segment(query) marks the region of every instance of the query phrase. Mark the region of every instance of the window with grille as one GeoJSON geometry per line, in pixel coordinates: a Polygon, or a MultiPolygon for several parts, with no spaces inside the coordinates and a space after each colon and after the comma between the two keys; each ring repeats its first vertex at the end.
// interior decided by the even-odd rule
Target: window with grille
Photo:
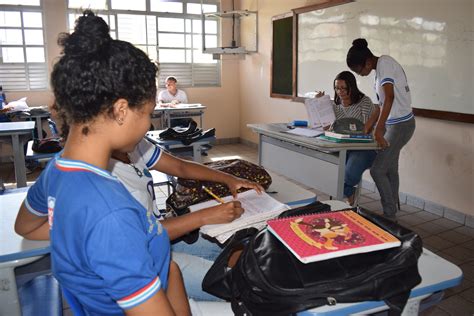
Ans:
{"type": "MultiPolygon", "coordinates": [[[[211,54],[202,54],[202,30],[201,9],[205,12],[219,12],[219,0],[204,0],[202,6],[200,0],[133,0],[68,0],[69,13],[68,17],[70,32],[74,27],[74,22],[81,14],[83,8],[90,8],[100,16],[110,25],[111,37],[130,42],[147,53],[151,60],[159,62],[159,86],[164,88],[164,78],[171,75],[177,78],[181,87],[220,86],[220,61],[213,59],[211,54]]],[[[206,47],[217,47],[219,40],[219,25],[217,20],[208,20],[206,17],[205,34],[206,47]]]]}
{"type": "Polygon", "coordinates": [[[4,90],[11,91],[40,90],[46,90],[48,85],[45,47],[43,14],[40,0],[0,0],[0,84],[4,90]]]}

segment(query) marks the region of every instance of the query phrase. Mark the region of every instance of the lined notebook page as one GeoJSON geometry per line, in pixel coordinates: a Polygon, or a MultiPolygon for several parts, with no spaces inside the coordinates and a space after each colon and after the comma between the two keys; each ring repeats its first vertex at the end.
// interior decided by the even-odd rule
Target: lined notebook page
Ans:
{"type": "MultiPolygon", "coordinates": [[[[267,220],[276,216],[291,207],[278,201],[266,193],[259,194],[254,190],[249,190],[239,194],[236,200],[240,201],[244,210],[245,210],[241,217],[230,223],[222,224],[208,225],[201,227],[201,232],[212,237],[216,237],[221,234],[231,235],[242,228],[258,226],[259,223],[266,223],[267,220]]],[[[189,206],[191,212],[220,204],[216,201],[212,200],[189,206]]],[[[222,198],[226,203],[233,200],[233,196],[228,196],[223,198],[222,198]]]]}

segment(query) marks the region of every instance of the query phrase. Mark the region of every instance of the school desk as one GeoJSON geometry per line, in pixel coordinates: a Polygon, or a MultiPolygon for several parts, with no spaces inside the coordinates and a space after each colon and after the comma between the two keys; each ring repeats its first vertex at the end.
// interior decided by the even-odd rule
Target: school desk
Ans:
{"type": "Polygon", "coordinates": [[[316,189],[340,200],[343,200],[343,193],[346,155],[348,150],[373,150],[377,148],[376,142],[368,143],[333,143],[325,141],[312,137],[307,137],[285,133],[288,129],[285,123],[272,123],[270,124],[248,124],[247,126],[259,135],[259,164],[266,168],[277,172],[308,186],[316,189]]]}
{"type": "MultiPolygon", "coordinates": [[[[33,241],[25,239],[14,232],[14,223],[20,206],[26,195],[28,188],[20,188],[22,189],[7,190],[0,197],[0,288],[1,291],[0,298],[0,315],[21,316],[14,271],[14,268],[35,261],[50,252],[49,241],[33,241]]],[[[315,194],[275,174],[272,174],[273,181],[268,191],[273,192],[272,195],[275,199],[292,206],[314,202],[316,198],[315,194]]]]}
{"type": "Polygon", "coordinates": [[[14,271],[15,267],[27,264],[36,260],[50,251],[48,241],[33,241],[25,239],[14,232],[14,223],[20,206],[26,194],[28,188],[19,188],[21,189],[6,190],[4,194],[0,195],[0,291],[0,315],[13,315],[11,316],[21,315],[17,289],[14,271]]]}
{"type": "Polygon", "coordinates": [[[188,104],[180,103],[175,105],[169,106],[163,106],[159,104],[156,106],[153,115],[158,118],[161,118],[161,125],[164,129],[171,126],[171,121],[175,119],[199,117],[200,121],[200,127],[203,128],[203,117],[206,106],[197,103],[193,104],[188,104]]]}
{"type": "Polygon", "coordinates": [[[10,122],[0,123],[0,136],[11,136],[12,149],[14,158],[14,162],[15,174],[17,184],[17,188],[26,186],[26,172],[25,159],[23,145],[23,140],[21,136],[31,134],[35,126],[35,122],[31,121],[25,122],[10,122]]]}
{"type": "Polygon", "coordinates": [[[208,145],[216,140],[215,136],[206,137],[194,142],[189,145],[184,145],[181,141],[175,140],[164,140],[159,138],[159,134],[163,131],[161,130],[151,131],[147,132],[146,136],[154,143],[172,152],[175,149],[188,148],[192,148],[192,157],[194,161],[198,162],[202,162],[202,156],[201,158],[202,148],[203,145],[208,145]]]}

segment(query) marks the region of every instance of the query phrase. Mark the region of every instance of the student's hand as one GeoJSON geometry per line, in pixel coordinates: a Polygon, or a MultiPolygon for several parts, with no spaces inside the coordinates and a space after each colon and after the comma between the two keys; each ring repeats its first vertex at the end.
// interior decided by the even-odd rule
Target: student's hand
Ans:
{"type": "Polygon", "coordinates": [[[216,224],[228,223],[240,217],[244,211],[239,201],[232,201],[229,202],[201,210],[200,215],[203,225],[216,224]]]}
{"type": "Polygon", "coordinates": [[[317,92],[315,96],[317,98],[321,97],[325,95],[325,91],[317,91],[317,92]]]}
{"type": "Polygon", "coordinates": [[[240,178],[233,176],[232,176],[226,183],[234,198],[237,197],[237,191],[242,188],[254,189],[258,192],[256,193],[260,193],[264,191],[263,187],[259,184],[255,182],[240,178]]]}
{"type": "Polygon", "coordinates": [[[385,131],[384,128],[380,128],[377,126],[375,130],[374,135],[375,140],[381,148],[382,149],[384,149],[388,147],[389,145],[384,136],[385,131]]]}

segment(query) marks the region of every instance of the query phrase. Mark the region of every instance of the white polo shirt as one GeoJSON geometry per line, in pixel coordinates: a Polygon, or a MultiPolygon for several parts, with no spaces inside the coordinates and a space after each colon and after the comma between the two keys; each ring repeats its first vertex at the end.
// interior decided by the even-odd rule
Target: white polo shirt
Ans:
{"type": "Polygon", "coordinates": [[[377,62],[375,81],[375,89],[379,103],[382,107],[385,99],[383,87],[386,84],[393,84],[394,92],[394,99],[390,113],[388,118],[386,124],[390,125],[399,123],[410,120],[413,116],[411,105],[411,95],[410,90],[404,70],[396,60],[387,55],[381,55],[377,62]]]}
{"type": "Polygon", "coordinates": [[[183,90],[177,89],[176,95],[173,95],[166,89],[159,92],[157,100],[159,102],[165,103],[169,103],[175,100],[179,101],[179,103],[188,103],[187,95],[186,94],[183,90]]]}

